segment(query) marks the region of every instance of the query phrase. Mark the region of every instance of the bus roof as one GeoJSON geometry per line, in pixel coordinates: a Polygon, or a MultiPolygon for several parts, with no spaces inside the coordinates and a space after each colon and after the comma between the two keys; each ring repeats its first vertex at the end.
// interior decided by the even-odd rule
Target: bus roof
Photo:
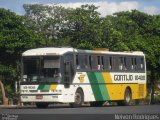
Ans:
{"type": "Polygon", "coordinates": [[[45,48],[41,48],[31,49],[26,51],[21,55],[24,56],[44,56],[49,55],[47,56],[52,55],[62,55],[68,52],[84,53],[88,53],[93,54],[97,53],[98,54],[108,54],[123,55],[135,55],[144,56],[144,53],[140,51],[128,51],[120,52],[116,52],[105,50],[100,51],[98,50],[99,51],[95,50],[85,50],[70,48],[63,48],[65,47],[59,48],[51,47],[47,47],[45,48]]]}
{"type": "Polygon", "coordinates": [[[78,53],[92,53],[105,54],[109,54],[122,55],[135,55],[144,56],[144,53],[140,51],[125,51],[121,52],[117,51],[107,51],[109,50],[104,51],[104,50],[101,51],[97,50],[99,51],[95,50],[84,50],[76,49],[75,51],[78,53]]]}
{"type": "Polygon", "coordinates": [[[24,52],[23,52],[22,56],[39,56],[54,55],[62,55],[67,52],[73,52],[73,48],[57,48],[51,47],[47,47],[45,48],[41,48],[31,49],[24,52]]]}

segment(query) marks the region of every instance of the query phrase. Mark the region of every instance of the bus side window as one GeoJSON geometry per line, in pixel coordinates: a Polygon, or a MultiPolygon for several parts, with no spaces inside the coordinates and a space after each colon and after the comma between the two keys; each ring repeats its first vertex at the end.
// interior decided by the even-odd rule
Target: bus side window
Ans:
{"type": "Polygon", "coordinates": [[[103,70],[104,68],[104,56],[97,56],[98,63],[97,68],[99,70],[103,70]]]}
{"type": "Polygon", "coordinates": [[[84,56],[85,55],[81,54],[78,56],[80,67],[80,69],[85,69],[85,67],[84,56]]]}
{"type": "Polygon", "coordinates": [[[90,57],[92,57],[92,63],[91,61],[92,69],[93,70],[97,70],[98,69],[97,65],[98,67],[98,63],[97,56],[94,55],[90,57]]]}
{"type": "Polygon", "coordinates": [[[109,58],[108,56],[104,56],[103,63],[103,67],[105,70],[109,70],[110,63],[109,58]]]}
{"type": "Polygon", "coordinates": [[[131,70],[136,70],[137,68],[137,58],[133,57],[135,58],[132,58],[132,61],[131,70]]]}
{"type": "Polygon", "coordinates": [[[113,58],[112,56],[112,70],[116,71],[120,69],[119,68],[118,57],[114,56],[113,58]]]}
{"type": "Polygon", "coordinates": [[[141,70],[144,70],[144,58],[140,58],[140,66],[141,70]]]}
{"type": "Polygon", "coordinates": [[[88,69],[89,68],[88,59],[88,55],[85,55],[84,58],[84,65],[85,69],[88,69]]]}
{"type": "Polygon", "coordinates": [[[123,68],[123,57],[119,57],[119,70],[122,70],[123,68]]]}
{"type": "Polygon", "coordinates": [[[78,60],[78,55],[76,55],[76,69],[80,69],[79,58],[78,60]]]}
{"type": "Polygon", "coordinates": [[[76,69],[81,69],[85,70],[89,69],[88,56],[88,55],[83,54],[79,54],[77,55],[76,56],[76,69]]]}
{"type": "Polygon", "coordinates": [[[119,70],[127,71],[125,70],[127,70],[126,57],[119,57],[119,70]]]}
{"type": "Polygon", "coordinates": [[[134,67],[135,71],[137,68],[137,58],[134,58],[134,64],[135,62],[134,67]]]}
{"type": "Polygon", "coordinates": [[[112,61],[112,57],[108,58],[110,59],[109,65],[109,69],[112,70],[112,64],[113,66],[112,61]]]}
{"type": "Polygon", "coordinates": [[[127,62],[126,64],[127,60],[126,62],[126,57],[124,57],[123,70],[127,70],[127,62]]]}
{"type": "Polygon", "coordinates": [[[92,69],[92,59],[90,55],[89,58],[89,68],[92,69]]]}
{"type": "Polygon", "coordinates": [[[100,56],[97,56],[98,62],[97,69],[100,70],[101,69],[100,56]]]}
{"type": "Polygon", "coordinates": [[[104,56],[101,56],[101,69],[104,70],[104,56]]]}
{"type": "Polygon", "coordinates": [[[137,62],[138,70],[140,71],[144,70],[144,59],[141,57],[136,58],[138,59],[137,62]]]}
{"type": "Polygon", "coordinates": [[[134,70],[134,58],[131,58],[131,70],[134,70]]]}
{"type": "Polygon", "coordinates": [[[131,70],[132,63],[130,62],[132,62],[130,57],[126,57],[126,68],[127,70],[131,70]]]}

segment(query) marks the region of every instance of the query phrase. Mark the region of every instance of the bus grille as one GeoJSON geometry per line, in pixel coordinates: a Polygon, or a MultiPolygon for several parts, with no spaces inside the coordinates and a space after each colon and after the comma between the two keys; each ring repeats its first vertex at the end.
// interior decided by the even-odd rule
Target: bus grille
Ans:
{"type": "Polygon", "coordinates": [[[31,92],[39,92],[36,90],[28,90],[31,92]]]}
{"type": "Polygon", "coordinates": [[[49,92],[49,90],[40,90],[40,92],[49,92]]]}

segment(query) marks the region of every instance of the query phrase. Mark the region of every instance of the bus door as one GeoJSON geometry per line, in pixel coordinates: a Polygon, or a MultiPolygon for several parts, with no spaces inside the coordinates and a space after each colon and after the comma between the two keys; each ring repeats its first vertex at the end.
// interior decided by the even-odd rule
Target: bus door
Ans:
{"type": "Polygon", "coordinates": [[[70,54],[66,55],[66,56],[64,60],[64,79],[65,87],[68,88],[69,88],[69,87],[72,82],[73,77],[74,75],[73,62],[73,54],[70,54]]]}
{"type": "Polygon", "coordinates": [[[69,88],[70,83],[71,79],[71,63],[72,62],[68,61],[64,63],[64,77],[65,87],[68,88],[69,88]]]}

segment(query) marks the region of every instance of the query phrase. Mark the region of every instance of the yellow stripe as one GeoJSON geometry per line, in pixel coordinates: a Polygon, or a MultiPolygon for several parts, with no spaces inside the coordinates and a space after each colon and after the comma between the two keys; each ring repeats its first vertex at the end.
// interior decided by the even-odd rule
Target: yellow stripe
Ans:
{"type": "Polygon", "coordinates": [[[108,72],[103,72],[102,74],[105,81],[105,83],[112,83],[112,79],[110,73],[108,72]]]}
{"type": "Polygon", "coordinates": [[[108,95],[109,93],[110,100],[123,100],[124,98],[125,91],[127,87],[130,87],[131,89],[132,95],[132,99],[136,99],[145,98],[146,96],[146,84],[144,84],[143,95],[141,96],[138,95],[140,94],[139,91],[140,93],[139,88],[139,84],[131,84],[127,83],[129,84],[107,84],[106,86],[108,90],[108,95]]]}
{"type": "Polygon", "coordinates": [[[50,90],[55,90],[57,88],[57,84],[54,84],[50,86],[50,90]]]}
{"type": "Polygon", "coordinates": [[[139,96],[139,91],[140,93],[139,88],[139,84],[128,84],[130,83],[126,84],[115,84],[113,83],[112,82],[111,74],[108,72],[103,72],[102,74],[105,81],[107,90],[109,95],[110,100],[123,100],[124,98],[125,91],[127,87],[130,87],[132,92],[132,99],[136,99],[145,98],[147,93],[146,90],[146,84],[144,84],[143,95],[144,96],[139,96]],[[113,84],[107,84],[107,83],[111,83],[113,84]]]}

